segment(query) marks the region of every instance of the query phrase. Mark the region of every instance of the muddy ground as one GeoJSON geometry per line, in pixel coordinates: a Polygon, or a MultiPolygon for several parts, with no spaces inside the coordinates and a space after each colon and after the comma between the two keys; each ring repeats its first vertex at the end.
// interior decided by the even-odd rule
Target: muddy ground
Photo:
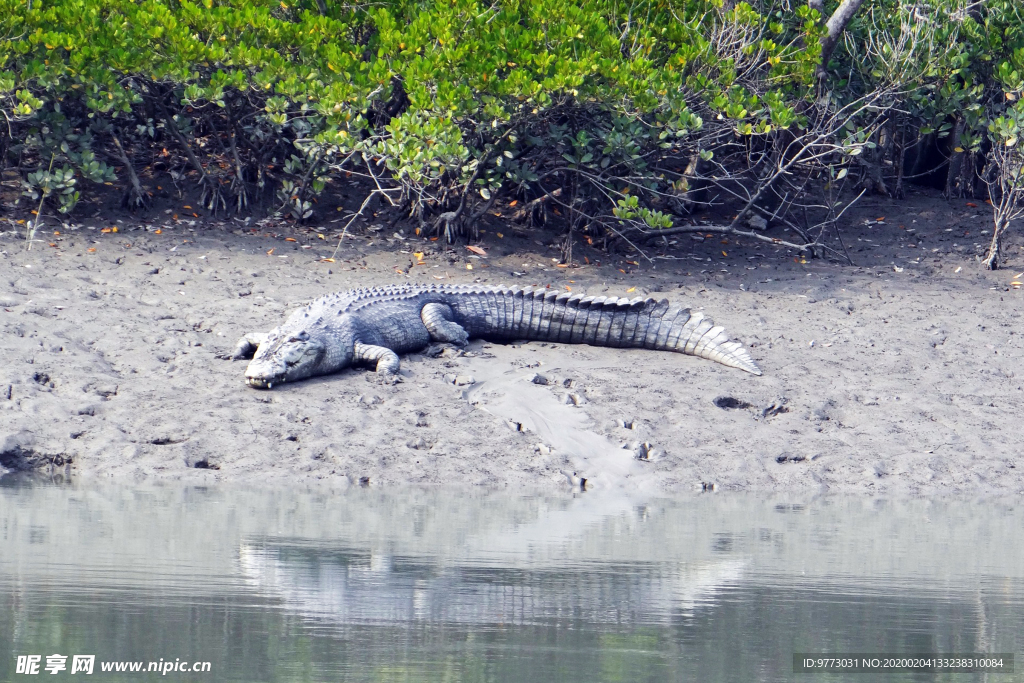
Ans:
{"type": "Polygon", "coordinates": [[[1018,226],[1010,237],[1005,270],[987,272],[977,258],[988,243],[989,209],[921,191],[901,202],[861,200],[845,217],[841,232],[855,264],[804,258],[769,243],[683,235],[640,254],[610,254],[578,241],[573,256],[579,267],[557,267],[559,233],[529,230],[495,214],[473,243],[484,255],[372,221],[346,233],[332,263],[342,224],[330,216],[303,227],[283,221],[204,218],[185,203],[136,216],[102,212],[63,224],[51,220],[29,248],[17,214],[0,217],[0,462],[7,469],[38,469],[81,477],[285,483],[316,480],[345,485],[461,484],[533,490],[579,486],[659,491],[816,489],[913,494],[1024,492],[1021,423],[1024,407],[1024,334],[1019,323],[1024,252],[1018,226]],[[361,368],[264,392],[243,385],[244,363],[225,359],[242,333],[270,330],[293,309],[322,294],[347,288],[409,281],[547,286],[595,295],[656,296],[703,310],[749,348],[764,372],[762,378],[683,355],[538,343],[503,345],[474,341],[464,353],[404,357],[402,384],[383,387],[361,368]]]}

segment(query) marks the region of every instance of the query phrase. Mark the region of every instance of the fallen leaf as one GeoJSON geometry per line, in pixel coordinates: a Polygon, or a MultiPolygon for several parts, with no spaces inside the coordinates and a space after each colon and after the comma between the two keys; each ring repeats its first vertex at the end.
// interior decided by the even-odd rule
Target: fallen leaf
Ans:
{"type": "Polygon", "coordinates": [[[193,216],[198,218],[198,214],[194,212],[192,214],[193,216]]]}
{"type": "Polygon", "coordinates": [[[589,265],[590,263],[589,259],[585,256],[584,255],[584,259],[585,263],[589,265]]]}
{"type": "Polygon", "coordinates": [[[162,234],[162,229],[157,229],[155,232],[155,234],[162,234]]]}
{"type": "Polygon", "coordinates": [[[172,215],[173,220],[178,220],[178,213],[177,215],[176,213],[172,215]]]}
{"type": "Polygon", "coordinates": [[[418,260],[423,260],[424,258],[424,253],[422,252],[414,252],[413,256],[418,260]]]}
{"type": "Polygon", "coordinates": [[[285,241],[293,242],[297,242],[298,241],[294,238],[288,237],[289,238],[285,238],[285,241]]]}
{"type": "Polygon", "coordinates": [[[567,268],[570,266],[567,264],[556,264],[556,267],[561,268],[567,268]]]}
{"type": "Polygon", "coordinates": [[[114,230],[111,228],[102,228],[101,231],[101,233],[110,233],[114,230]]]}
{"type": "Polygon", "coordinates": [[[472,264],[466,264],[466,269],[468,270],[472,270],[473,268],[472,264]]]}
{"type": "Polygon", "coordinates": [[[721,252],[723,256],[723,257],[727,257],[727,252],[723,250],[721,252]]]}
{"type": "Polygon", "coordinates": [[[500,232],[496,233],[496,234],[498,238],[503,238],[503,233],[500,232]]]}
{"type": "Polygon", "coordinates": [[[188,205],[184,205],[183,208],[191,210],[192,208],[192,206],[188,205]]]}
{"type": "Polygon", "coordinates": [[[622,273],[625,274],[626,272],[625,270],[620,268],[621,269],[617,269],[622,273]]]}
{"type": "Polygon", "coordinates": [[[628,261],[626,262],[635,266],[639,266],[639,263],[636,261],[628,261]]]}
{"type": "Polygon", "coordinates": [[[566,290],[571,292],[572,290],[572,288],[567,285],[565,287],[566,290]]]}
{"type": "Polygon", "coordinates": [[[971,202],[966,202],[966,206],[969,207],[973,208],[977,208],[979,206],[975,203],[971,202]]]}
{"type": "Polygon", "coordinates": [[[322,262],[334,263],[336,259],[332,258],[323,258],[319,260],[322,262]]]}
{"type": "Polygon", "coordinates": [[[322,233],[318,233],[317,236],[319,239],[324,240],[326,239],[324,235],[322,233]]]}
{"type": "Polygon", "coordinates": [[[50,247],[57,247],[57,244],[55,243],[48,243],[50,247]]]}
{"type": "Polygon", "coordinates": [[[508,207],[513,207],[517,205],[518,201],[517,200],[513,200],[509,203],[508,207]]]}
{"type": "Polygon", "coordinates": [[[474,253],[482,256],[486,256],[487,252],[482,248],[472,245],[466,245],[466,249],[474,253]]]}
{"type": "Polygon", "coordinates": [[[446,279],[442,276],[438,276],[436,275],[431,277],[435,278],[433,279],[441,280],[446,279]]]}
{"type": "Polygon", "coordinates": [[[438,240],[438,237],[433,237],[429,240],[433,242],[438,240]]]}
{"type": "Polygon", "coordinates": [[[274,249],[275,248],[272,248],[266,252],[268,256],[269,255],[273,255],[274,249]]]}
{"type": "Polygon", "coordinates": [[[95,252],[96,250],[96,248],[94,247],[92,248],[88,248],[87,251],[90,252],[95,252]]]}
{"type": "Polygon", "coordinates": [[[417,235],[417,236],[421,234],[421,230],[420,228],[416,228],[415,231],[415,235],[417,235]]]}
{"type": "Polygon", "coordinates": [[[636,289],[635,285],[634,287],[630,287],[630,288],[626,290],[626,293],[631,293],[635,291],[636,289]]]}

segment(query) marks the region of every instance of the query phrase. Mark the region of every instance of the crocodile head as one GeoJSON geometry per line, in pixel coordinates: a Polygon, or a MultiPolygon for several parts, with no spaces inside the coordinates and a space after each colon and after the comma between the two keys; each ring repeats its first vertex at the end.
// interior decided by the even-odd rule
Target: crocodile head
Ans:
{"type": "Polygon", "coordinates": [[[326,345],[306,331],[290,334],[275,329],[260,346],[246,369],[245,376],[247,385],[261,389],[271,389],[276,384],[294,381],[325,373],[321,366],[325,356],[326,345]]]}

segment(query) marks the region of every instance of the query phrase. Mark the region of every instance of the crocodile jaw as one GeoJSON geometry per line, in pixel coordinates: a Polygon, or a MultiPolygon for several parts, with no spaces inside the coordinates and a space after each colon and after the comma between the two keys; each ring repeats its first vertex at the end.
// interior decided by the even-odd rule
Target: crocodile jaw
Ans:
{"type": "Polygon", "coordinates": [[[298,380],[321,374],[319,370],[324,354],[324,344],[313,338],[297,339],[293,337],[285,341],[277,341],[261,346],[246,368],[245,377],[246,384],[257,389],[272,389],[274,385],[298,380]]]}

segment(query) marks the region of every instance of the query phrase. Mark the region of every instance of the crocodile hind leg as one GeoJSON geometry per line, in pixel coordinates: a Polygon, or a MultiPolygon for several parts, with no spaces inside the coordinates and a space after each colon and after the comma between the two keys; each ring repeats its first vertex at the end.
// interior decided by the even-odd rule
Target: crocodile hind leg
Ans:
{"type": "Polygon", "coordinates": [[[378,380],[388,383],[396,383],[398,379],[398,374],[400,367],[400,359],[394,351],[385,347],[355,342],[354,347],[354,360],[358,362],[375,363],[378,380]]]}
{"type": "Polygon", "coordinates": [[[245,335],[240,339],[231,355],[231,360],[249,359],[253,358],[260,344],[264,343],[268,339],[269,333],[250,333],[245,335]]]}
{"type": "Polygon", "coordinates": [[[429,334],[432,341],[454,344],[460,346],[465,346],[468,342],[468,334],[465,329],[453,320],[453,314],[451,308],[445,304],[435,303],[429,303],[423,306],[421,313],[421,318],[429,334]]]}

